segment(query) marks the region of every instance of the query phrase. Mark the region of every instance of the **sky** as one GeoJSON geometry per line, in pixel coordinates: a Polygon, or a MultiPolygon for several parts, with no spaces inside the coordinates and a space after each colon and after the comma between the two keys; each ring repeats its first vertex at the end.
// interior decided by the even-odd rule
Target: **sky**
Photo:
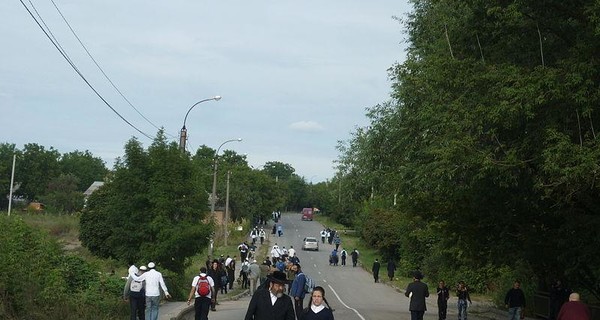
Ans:
{"type": "Polygon", "coordinates": [[[221,148],[244,154],[252,167],[259,168],[270,160],[288,163],[308,182],[326,181],[334,176],[338,141],[347,141],[356,128],[368,125],[366,109],[388,100],[392,88],[386,69],[405,60],[406,36],[404,28],[394,17],[405,17],[411,8],[407,0],[333,0],[279,1],[133,0],[22,0],[55,38],[82,75],[121,117],[111,110],[78,75],[45,35],[19,0],[0,0],[0,143],[12,143],[22,150],[25,143],[36,143],[63,153],[88,150],[112,168],[116,158],[124,155],[124,145],[133,136],[147,148],[160,127],[164,128],[168,138],[178,142],[186,113],[195,102],[221,95],[222,100],[201,102],[191,110],[185,122],[188,136],[187,149],[193,154],[201,144],[216,149],[226,140],[242,138],[241,142],[228,143],[221,148]],[[112,86],[78,41],[77,37],[117,89],[112,86]]]}

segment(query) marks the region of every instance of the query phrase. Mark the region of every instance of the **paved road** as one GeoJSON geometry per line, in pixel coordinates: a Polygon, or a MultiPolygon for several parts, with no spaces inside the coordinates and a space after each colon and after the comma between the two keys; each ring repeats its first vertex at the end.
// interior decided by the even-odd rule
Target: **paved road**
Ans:
{"type": "MultiPolygon", "coordinates": [[[[277,243],[280,247],[284,246],[288,249],[292,246],[296,249],[304,272],[318,284],[326,289],[326,297],[330,304],[335,310],[334,315],[336,319],[353,320],[367,320],[410,319],[410,313],[408,307],[409,300],[401,292],[387,285],[379,283],[374,283],[371,274],[359,267],[345,266],[329,266],[328,257],[334,246],[320,243],[320,248],[318,252],[308,251],[301,251],[302,241],[305,236],[315,236],[319,238],[319,233],[322,228],[320,224],[314,221],[300,221],[300,214],[285,214],[280,221],[284,227],[284,234],[281,238],[271,236],[270,245],[277,243]]],[[[222,301],[218,311],[209,313],[210,320],[243,319],[249,302],[249,296],[236,301],[222,301]]],[[[431,295],[428,306],[429,311],[425,312],[425,320],[438,320],[435,302],[435,287],[430,287],[431,295]]],[[[505,316],[501,313],[481,314],[475,314],[473,312],[468,315],[470,320],[493,319],[501,319],[505,316]]],[[[450,299],[448,313],[448,319],[456,318],[455,301],[450,299]]],[[[309,302],[308,295],[304,303],[305,307],[309,302]]],[[[345,248],[349,252],[354,248],[345,248]]],[[[342,238],[341,250],[344,243],[342,238]]],[[[189,319],[193,319],[192,315],[189,319]]]]}

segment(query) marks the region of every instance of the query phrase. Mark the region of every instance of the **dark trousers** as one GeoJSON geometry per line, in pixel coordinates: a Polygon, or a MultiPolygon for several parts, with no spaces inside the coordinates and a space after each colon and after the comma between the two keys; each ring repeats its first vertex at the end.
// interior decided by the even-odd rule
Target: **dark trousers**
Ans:
{"type": "Polygon", "coordinates": [[[445,300],[441,300],[443,301],[438,301],[438,312],[439,320],[446,320],[447,314],[447,301],[445,300]]]}
{"type": "Polygon", "coordinates": [[[145,320],[145,296],[137,297],[131,297],[130,295],[129,299],[130,305],[130,319],[133,320],[145,320]]]}
{"type": "Polygon", "coordinates": [[[424,312],[425,311],[411,311],[411,320],[423,320],[424,312]]]}
{"type": "Polygon", "coordinates": [[[297,301],[294,297],[294,304],[296,316],[296,319],[300,319],[303,309],[303,299],[299,298],[297,301]]]}
{"type": "Polygon", "coordinates": [[[211,304],[211,310],[215,311],[216,309],[217,299],[218,293],[220,288],[216,286],[215,287],[214,294],[213,298],[214,298],[213,302],[211,304]]]}
{"type": "Polygon", "coordinates": [[[194,304],[195,316],[195,320],[208,320],[208,316],[209,310],[211,306],[211,299],[207,297],[198,297],[197,299],[196,297],[194,304]]]}
{"type": "Polygon", "coordinates": [[[344,266],[346,265],[346,256],[342,256],[341,261],[342,259],[341,265],[344,266]]]}

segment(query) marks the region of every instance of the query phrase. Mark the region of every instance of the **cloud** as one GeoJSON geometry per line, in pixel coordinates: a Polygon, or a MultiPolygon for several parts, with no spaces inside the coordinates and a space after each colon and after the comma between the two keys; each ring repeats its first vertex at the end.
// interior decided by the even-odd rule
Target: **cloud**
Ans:
{"type": "Polygon", "coordinates": [[[319,132],[323,131],[324,127],[317,122],[313,121],[299,121],[293,123],[289,125],[290,129],[295,130],[293,131],[312,132],[319,132]]]}

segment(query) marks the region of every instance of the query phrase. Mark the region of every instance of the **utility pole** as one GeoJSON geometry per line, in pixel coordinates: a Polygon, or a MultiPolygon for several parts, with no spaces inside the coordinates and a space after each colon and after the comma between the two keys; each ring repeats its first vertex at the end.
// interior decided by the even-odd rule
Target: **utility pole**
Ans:
{"type": "Polygon", "coordinates": [[[228,230],[229,210],[229,201],[230,179],[231,171],[227,171],[226,195],[225,215],[224,222],[224,229],[225,227],[224,236],[224,245],[227,246],[228,244],[228,230]]]}
{"type": "Polygon", "coordinates": [[[14,182],[15,165],[16,161],[16,154],[13,154],[13,158],[12,169],[10,186],[9,197],[8,212],[8,216],[10,216],[11,212],[12,198],[14,182]]]}

